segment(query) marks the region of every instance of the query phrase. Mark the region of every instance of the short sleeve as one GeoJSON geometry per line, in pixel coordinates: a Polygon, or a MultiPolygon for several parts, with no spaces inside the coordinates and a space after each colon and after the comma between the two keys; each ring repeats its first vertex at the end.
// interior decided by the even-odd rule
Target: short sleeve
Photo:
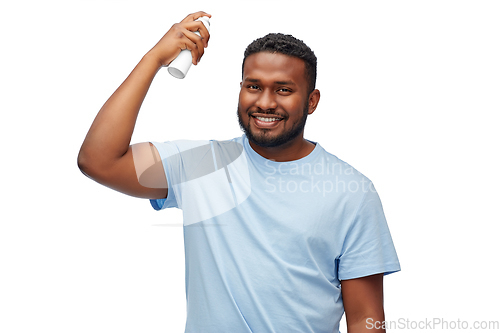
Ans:
{"type": "Polygon", "coordinates": [[[170,163],[169,157],[176,155],[178,151],[176,147],[175,143],[166,141],[162,143],[158,142],[151,142],[157,150],[160,156],[163,166],[169,188],[168,193],[166,198],[158,199],[150,199],[151,206],[156,210],[162,210],[166,208],[178,208],[178,206],[176,198],[175,193],[171,185],[175,182],[172,177],[174,175],[171,171],[174,166],[170,163]]]}
{"type": "Polygon", "coordinates": [[[372,184],[365,193],[357,209],[357,211],[347,233],[339,260],[339,268],[338,275],[340,280],[352,279],[375,274],[383,273],[386,275],[400,270],[400,265],[385,217],[380,199],[372,184]]]}
{"type": "MultiPolygon", "coordinates": [[[[208,174],[212,173],[217,169],[214,160],[214,155],[211,142],[206,140],[177,140],[160,143],[156,142],[150,142],[155,146],[159,153],[168,184],[168,191],[167,198],[161,199],[150,199],[152,207],[156,210],[161,210],[167,208],[178,208],[183,209],[184,197],[184,192],[188,192],[187,197],[193,198],[192,191],[194,180],[198,179],[208,174]]],[[[198,190],[199,186],[193,186],[198,190]]]]}

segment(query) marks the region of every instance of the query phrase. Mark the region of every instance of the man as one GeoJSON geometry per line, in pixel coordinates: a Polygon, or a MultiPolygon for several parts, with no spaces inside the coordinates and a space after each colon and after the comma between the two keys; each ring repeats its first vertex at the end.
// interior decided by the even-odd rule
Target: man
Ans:
{"type": "Polygon", "coordinates": [[[383,275],[398,271],[399,264],[378,196],[369,180],[346,163],[328,153],[317,143],[304,139],[303,134],[307,116],[315,111],[321,94],[315,87],[316,73],[316,56],[302,41],[280,34],[270,34],[251,43],[245,52],[238,108],[239,123],[245,133],[242,137],[227,141],[177,141],[129,145],[140,106],[157,71],[171,62],[183,48],[191,51],[194,65],[198,63],[209,40],[208,30],[196,19],[210,14],[199,12],[187,16],[182,22],[173,26],[167,33],[143,58],[129,76],[102,107],[90,129],[79,153],[78,164],[83,173],[102,184],[130,195],[150,199],[155,210],[176,206],[183,209],[186,258],[187,332],[337,332],[344,308],[349,332],[378,332],[372,324],[384,321],[383,300],[383,275]]]}

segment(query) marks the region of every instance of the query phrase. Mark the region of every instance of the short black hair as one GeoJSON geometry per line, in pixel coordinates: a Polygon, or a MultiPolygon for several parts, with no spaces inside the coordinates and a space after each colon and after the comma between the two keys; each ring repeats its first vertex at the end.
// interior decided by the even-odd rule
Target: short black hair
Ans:
{"type": "Polygon", "coordinates": [[[298,58],[305,62],[305,73],[308,84],[308,93],[310,94],[315,88],[317,72],[317,59],[314,53],[303,41],[296,38],[291,35],[287,35],[280,33],[271,33],[263,37],[257,39],[248,45],[244,53],[244,57],[242,67],[242,76],[243,74],[244,65],[248,56],[256,53],[263,52],[277,53],[298,58]]]}

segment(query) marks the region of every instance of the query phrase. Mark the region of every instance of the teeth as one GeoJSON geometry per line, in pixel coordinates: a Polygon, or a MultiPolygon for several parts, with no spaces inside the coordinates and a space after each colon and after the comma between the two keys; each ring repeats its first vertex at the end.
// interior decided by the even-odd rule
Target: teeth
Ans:
{"type": "Polygon", "coordinates": [[[279,118],[270,118],[260,117],[256,117],[258,120],[266,122],[271,122],[276,121],[281,119],[279,118]]]}

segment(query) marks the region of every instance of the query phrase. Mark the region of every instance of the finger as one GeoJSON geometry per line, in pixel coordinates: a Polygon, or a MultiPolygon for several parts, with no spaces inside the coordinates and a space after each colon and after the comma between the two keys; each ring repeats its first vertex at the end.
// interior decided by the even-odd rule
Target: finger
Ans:
{"type": "Polygon", "coordinates": [[[210,34],[204,23],[199,21],[193,21],[191,22],[183,24],[185,28],[190,31],[194,32],[198,31],[199,32],[204,44],[204,48],[208,46],[208,41],[210,37],[210,34]]]}
{"type": "Polygon", "coordinates": [[[196,58],[194,53],[192,51],[193,55],[193,60],[197,59],[196,60],[196,63],[192,63],[197,64],[200,60],[204,53],[204,42],[201,37],[196,34],[195,33],[188,30],[187,29],[184,33],[185,37],[186,37],[193,43],[196,48],[197,51],[196,58]]]}
{"type": "Polygon", "coordinates": [[[178,44],[181,50],[188,50],[191,52],[192,58],[192,64],[197,65],[199,61],[200,57],[200,49],[198,45],[193,41],[186,36],[186,34],[191,34],[191,32],[187,31],[186,31],[184,36],[179,40],[179,44],[178,44]]]}
{"type": "Polygon", "coordinates": [[[190,14],[184,18],[181,22],[182,23],[196,20],[197,19],[200,17],[205,16],[209,16],[207,17],[211,18],[211,15],[205,12],[201,11],[198,12],[190,14]]]}

